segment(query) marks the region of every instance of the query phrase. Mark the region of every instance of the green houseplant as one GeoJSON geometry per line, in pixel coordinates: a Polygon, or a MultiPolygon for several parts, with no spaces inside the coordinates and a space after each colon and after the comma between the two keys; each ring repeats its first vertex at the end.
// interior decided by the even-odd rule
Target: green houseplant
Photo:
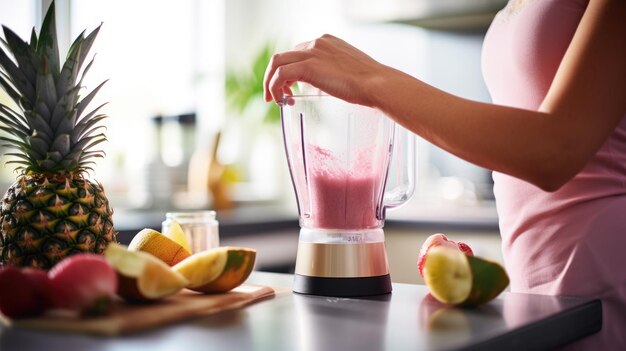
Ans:
{"type": "Polygon", "coordinates": [[[265,70],[275,50],[275,45],[268,41],[261,47],[253,58],[251,64],[245,68],[232,68],[227,72],[225,86],[226,96],[229,110],[236,114],[253,118],[257,118],[264,122],[271,123],[276,123],[280,121],[280,113],[277,105],[265,103],[263,97],[263,81],[265,70]]]}

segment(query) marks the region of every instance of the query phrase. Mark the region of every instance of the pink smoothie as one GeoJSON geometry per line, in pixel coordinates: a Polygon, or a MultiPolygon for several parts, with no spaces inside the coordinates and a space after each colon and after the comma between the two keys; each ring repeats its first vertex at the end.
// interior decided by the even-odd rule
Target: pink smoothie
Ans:
{"type": "Polygon", "coordinates": [[[382,221],[376,218],[376,210],[380,203],[380,198],[382,190],[382,178],[385,170],[372,165],[373,159],[371,152],[362,152],[363,158],[355,161],[350,170],[346,170],[335,162],[330,162],[332,157],[327,150],[316,148],[308,155],[315,155],[310,165],[308,177],[308,186],[311,210],[309,218],[304,221],[307,227],[330,229],[363,229],[381,227],[382,221]]]}
{"type": "Polygon", "coordinates": [[[376,209],[379,202],[377,196],[379,194],[380,180],[374,177],[351,177],[338,175],[332,176],[325,174],[314,174],[309,178],[312,214],[310,219],[312,227],[331,229],[361,229],[379,227],[381,222],[376,218],[376,209]]]}

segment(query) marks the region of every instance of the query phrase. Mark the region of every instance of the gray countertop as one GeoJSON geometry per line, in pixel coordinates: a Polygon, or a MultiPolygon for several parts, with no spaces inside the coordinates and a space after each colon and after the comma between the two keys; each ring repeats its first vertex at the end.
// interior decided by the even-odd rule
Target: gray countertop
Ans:
{"type": "MultiPolygon", "coordinates": [[[[490,303],[477,309],[448,308],[433,300],[422,285],[394,284],[392,294],[366,299],[320,297],[295,294],[289,292],[244,308],[195,319],[137,334],[111,338],[49,333],[13,328],[0,328],[0,350],[90,350],[95,351],[118,350],[148,350],[152,351],[191,350],[464,350],[550,350],[596,332],[601,329],[601,304],[598,300],[505,293],[490,303]]],[[[275,286],[291,286],[293,276],[284,274],[254,272],[247,282],[275,286]]]]}

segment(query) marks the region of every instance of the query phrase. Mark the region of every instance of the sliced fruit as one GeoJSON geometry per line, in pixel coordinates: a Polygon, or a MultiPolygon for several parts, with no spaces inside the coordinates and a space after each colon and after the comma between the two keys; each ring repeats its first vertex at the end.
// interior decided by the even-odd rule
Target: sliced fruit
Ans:
{"type": "Polygon", "coordinates": [[[165,234],[167,237],[173,240],[186,249],[190,254],[193,252],[190,246],[185,233],[181,226],[176,220],[172,220],[171,224],[168,230],[165,234]]]}
{"type": "Polygon", "coordinates": [[[426,284],[429,288],[431,295],[441,302],[449,304],[459,304],[465,301],[470,295],[472,287],[472,274],[471,269],[465,254],[456,249],[443,246],[437,246],[430,249],[424,260],[423,274],[426,284]]]}
{"type": "Polygon", "coordinates": [[[472,307],[487,303],[499,295],[509,284],[509,278],[504,268],[496,262],[490,261],[479,257],[471,256],[466,257],[469,263],[473,279],[471,292],[467,299],[463,302],[463,306],[472,307]]]}
{"type": "Polygon", "coordinates": [[[53,307],[69,310],[85,316],[101,315],[110,311],[118,285],[118,281],[115,270],[102,255],[91,254],[77,254],[62,260],[49,271],[48,275],[50,279],[53,307]]]}
{"type": "Polygon", "coordinates": [[[129,250],[142,251],[146,252],[160,259],[170,266],[174,265],[188,257],[191,256],[191,252],[172,238],[166,236],[159,232],[152,229],[147,228],[142,230],[134,236],[128,247],[129,250]]]}
{"type": "Polygon", "coordinates": [[[256,251],[251,249],[241,248],[229,248],[228,253],[227,262],[222,273],[218,278],[207,284],[195,290],[207,293],[219,293],[231,290],[242,284],[250,275],[254,268],[256,256],[256,251]]]}
{"type": "Polygon", "coordinates": [[[187,288],[200,292],[207,293],[220,293],[228,291],[240,285],[248,278],[254,267],[256,256],[256,251],[252,249],[237,247],[220,247],[197,253],[177,264],[173,269],[186,277],[189,281],[187,288]]]}
{"type": "Polygon", "coordinates": [[[194,254],[173,267],[173,270],[185,276],[189,282],[188,288],[194,290],[207,284],[217,279],[222,272],[223,272],[227,262],[228,254],[228,249],[225,247],[219,247],[194,254]]]}
{"type": "Polygon", "coordinates": [[[130,302],[147,302],[161,299],[174,294],[188,285],[188,280],[182,275],[175,271],[161,260],[146,252],[128,250],[125,246],[117,244],[111,243],[105,251],[105,257],[110,262],[117,272],[119,280],[119,284],[117,292],[119,296],[130,302]]]}
{"type": "Polygon", "coordinates": [[[457,243],[447,238],[445,234],[441,233],[437,233],[428,237],[423,244],[420,250],[417,263],[418,267],[419,274],[423,277],[424,276],[423,271],[425,257],[431,248],[441,246],[455,248],[468,255],[473,255],[472,249],[465,243],[461,242],[457,243]]]}

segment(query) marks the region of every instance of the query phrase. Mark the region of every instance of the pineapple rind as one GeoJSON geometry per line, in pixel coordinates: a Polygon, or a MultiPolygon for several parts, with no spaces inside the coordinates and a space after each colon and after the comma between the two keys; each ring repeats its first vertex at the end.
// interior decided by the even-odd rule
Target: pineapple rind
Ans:
{"type": "Polygon", "coordinates": [[[113,212],[104,194],[102,186],[86,179],[60,180],[45,180],[32,176],[26,176],[9,188],[0,208],[0,227],[2,231],[0,238],[0,257],[4,263],[22,266],[26,265],[44,268],[49,268],[68,255],[80,252],[102,253],[110,241],[116,241],[117,234],[114,230],[112,219],[113,212]],[[53,192],[55,196],[48,196],[48,202],[41,201],[41,184],[45,184],[46,192],[53,192]],[[29,208],[30,216],[19,216],[19,208],[29,208]],[[91,201],[79,202],[81,195],[91,197],[91,201]],[[67,203],[60,206],[48,206],[54,202],[67,203]]]}

